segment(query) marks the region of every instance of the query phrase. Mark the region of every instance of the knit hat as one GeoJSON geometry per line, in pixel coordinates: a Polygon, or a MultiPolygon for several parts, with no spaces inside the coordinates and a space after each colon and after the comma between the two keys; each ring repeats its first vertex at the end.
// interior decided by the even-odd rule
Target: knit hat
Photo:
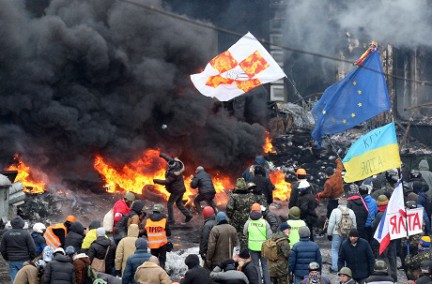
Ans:
{"type": "Polygon", "coordinates": [[[249,259],[250,257],[250,255],[249,250],[245,249],[243,250],[242,250],[238,256],[243,259],[249,259]]]}
{"type": "Polygon", "coordinates": [[[66,246],[65,253],[66,255],[70,256],[74,254],[75,252],[75,248],[72,246],[68,246],[67,248],[66,246]]]}
{"type": "Polygon", "coordinates": [[[421,247],[430,247],[431,243],[431,238],[428,236],[423,236],[420,241],[419,243],[423,246],[421,247]]]}
{"type": "Polygon", "coordinates": [[[279,229],[281,232],[287,229],[291,229],[291,226],[286,222],[282,222],[279,227],[279,229]]]}
{"type": "Polygon", "coordinates": [[[96,231],[96,235],[97,237],[101,236],[105,236],[106,232],[106,231],[103,227],[99,227],[96,231]]]}
{"type": "Polygon", "coordinates": [[[386,195],[379,195],[377,199],[377,205],[380,206],[387,205],[389,201],[386,195]]]}
{"type": "Polygon", "coordinates": [[[308,227],[307,226],[303,226],[299,228],[299,234],[300,238],[309,238],[310,236],[310,231],[308,227]]]}
{"type": "Polygon", "coordinates": [[[359,233],[357,229],[351,229],[349,233],[349,237],[360,237],[359,233]]]}
{"type": "Polygon", "coordinates": [[[146,249],[148,248],[148,244],[146,240],[143,238],[137,238],[135,242],[135,246],[137,250],[140,249],[146,249]]]}
{"type": "Polygon", "coordinates": [[[219,223],[225,220],[226,221],[227,221],[227,217],[225,213],[223,212],[218,212],[216,218],[217,223],[219,223]]]}
{"type": "Polygon", "coordinates": [[[298,219],[300,218],[300,211],[299,207],[295,206],[289,209],[289,216],[293,218],[298,219]]]}
{"type": "Polygon", "coordinates": [[[101,225],[100,221],[96,220],[94,221],[92,221],[89,226],[89,230],[94,229],[96,229],[100,227],[101,225]]]}

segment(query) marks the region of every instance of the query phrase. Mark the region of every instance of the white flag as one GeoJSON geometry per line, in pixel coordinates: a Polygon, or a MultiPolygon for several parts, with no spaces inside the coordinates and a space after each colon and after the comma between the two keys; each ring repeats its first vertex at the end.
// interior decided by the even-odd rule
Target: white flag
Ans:
{"type": "Polygon", "coordinates": [[[234,98],[260,85],[278,80],[287,76],[273,58],[255,37],[250,33],[248,33],[226,51],[213,58],[207,65],[203,72],[191,75],[192,82],[201,94],[210,97],[214,97],[221,101],[226,101],[234,98]]]}

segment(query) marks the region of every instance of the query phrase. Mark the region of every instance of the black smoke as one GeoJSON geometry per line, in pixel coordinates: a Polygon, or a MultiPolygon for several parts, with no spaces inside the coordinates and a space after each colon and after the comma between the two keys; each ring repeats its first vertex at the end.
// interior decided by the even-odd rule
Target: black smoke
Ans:
{"type": "MultiPolygon", "coordinates": [[[[94,155],[100,153],[107,159],[119,165],[132,161],[148,148],[157,148],[183,159],[191,168],[199,164],[209,168],[228,171],[232,174],[238,174],[256,154],[261,153],[265,130],[261,125],[239,121],[222,108],[217,108],[214,101],[199,94],[189,81],[189,75],[198,72],[214,55],[214,31],[203,28],[139,8],[123,2],[106,0],[65,0],[39,1],[28,8],[23,1],[0,0],[0,138],[0,162],[3,167],[7,166],[15,152],[19,152],[27,163],[47,173],[52,180],[97,178],[93,166],[94,155]]],[[[158,1],[139,1],[146,5],[162,6],[158,1]]]]}

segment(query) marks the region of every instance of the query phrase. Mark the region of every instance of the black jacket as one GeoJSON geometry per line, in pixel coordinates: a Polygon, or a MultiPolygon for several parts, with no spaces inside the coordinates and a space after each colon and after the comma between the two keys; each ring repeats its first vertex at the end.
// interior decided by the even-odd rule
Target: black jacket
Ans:
{"type": "Polygon", "coordinates": [[[199,194],[215,194],[216,192],[211,178],[209,174],[203,170],[201,170],[194,176],[191,182],[191,187],[194,188],[198,188],[199,190],[199,194]]]}
{"type": "MultiPolygon", "coordinates": [[[[370,283],[378,283],[382,281],[384,283],[394,283],[394,281],[392,277],[385,272],[375,272],[366,279],[364,281],[365,284],[370,283]]],[[[417,281],[416,282],[417,284],[417,281]]]]}
{"type": "Polygon", "coordinates": [[[256,175],[252,178],[252,182],[256,184],[257,192],[262,192],[262,194],[266,197],[268,204],[271,204],[273,200],[273,195],[272,191],[276,188],[275,187],[271,182],[270,179],[265,177],[265,176],[260,175],[256,175]]]}
{"type": "Polygon", "coordinates": [[[115,253],[116,247],[114,242],[104,236],[99,236],[91,245],[87,253],[88,256],[90,260],[91,263],[95,257],[99,259],[103,259],[105,258],[105,269],[106,273],[111,274],[112,270],[114,267],[115,253]],[[106,259],[105,256],[108,248],[109,246],[109,250],[106,259]]]}
{"type": "Polygon", "coordinates": [[[372,274],[375,260],[372,250],[369,244],[365,239],[359,238],[355,247],[352,245],[349,239],[345,240],[342,244],[339,251],[338,264],[338,270],[345,266],[349,267],[352,272],[353,278],[357,280],[365,278],[372,274]]]}
{"type": "Polygon", "coordinates": [[[84,229],[83,225],[79,222],[73,222],[71,226],[68,234],[65,239],[65,243],[64,247],[73,246],[75,249],[77,251],[81,249],[82,243],[84,236],[84,229]]]}
{"type": "Polygon", "coordinates": [[[183,193],[187,191],[184,184],[183,174],[184,170],[184,164],[180,160],[172,158],[165,154],[161,153],[160,157],[164,158],[168,163],[174,165],[168,168],[165,174],[165,180],[155,179],[152,181],[156,184],[164,185],[169,193],[183,193]]]}
{"type": "Polygon", "coordinates": [[[243,265],[242,272],[245,274],[249,281],[249,284],[261,284],[261,278],[260,273],[258,269],[253,263],[251,260],[243,265]]]}
{"type": "Polygon", "coordinates": [[[365,207],[360,197],[361,196],[353,196],[348,199],[348,201],[347,208],[352,209],[356,217],[357,229],[362,229],[365,227],[366,221],[368,217],[368,212],[365,207]]]}
{"type": "Polygon", "coordinates": [[[209,276],[209,272],[198,264],[197,264],[191,268],[186,272],[185,277],[181,280],[180,284],[198,284],[211,283],[211,280],[209,276]]]}
{"type": "Polygon", "coordinates": [[[200,238],[199,253],[204,260],[207,251],[208,245],[208,241],[211,229],[216,225],[216,220],[214,215],[205,219],[203,229],[202,227],[200,238]]]}
{"type": "Polygon", "coordinates": [[[75,269],[71,261],[71,258],[67,256],[61,254],[57,254],[54,258],[52,262],[48,263],[44,271],[42,278],[42,284],[75,284],[76,280],[75,269]]]}
{"type": "Polygon", "coordinates": [[[27,230],[23,229],[24,225],[24,220],[19,216],[15,216],[11,221],[12,229],[6,231],[3,235],[0,246],[0,251],[4,259],[8,261],[25,261],[30,260],[36,257],[36,249],[34,241],[30,234],[27,230]]]}
{"type": "Polygon", "coordinates": [[[318,203],[315,198],[312,194],[311,192],[311,188],[310,188],[303,191],[299,191],[298,199],[297,202],[297,206],[299,207],[301,214],[301,219],[302,219],[308,224],[313,224],[317,221],[318,217],[315,211],[315,210],[318,205],[318,203]]]}
{"type": "Polygon", "coordinates": [[[271,229],[273,233],[277,232],[278,229],[280,224],[279,218],[272,212],[268,209],[266,209],[266,210],[262,212],[263,216],[263,217],[270,225],[271,229]]]}

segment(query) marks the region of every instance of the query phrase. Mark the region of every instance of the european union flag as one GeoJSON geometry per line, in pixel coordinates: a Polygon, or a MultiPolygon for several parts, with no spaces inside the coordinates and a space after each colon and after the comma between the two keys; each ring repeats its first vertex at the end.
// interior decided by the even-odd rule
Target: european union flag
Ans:
{"type": "Polygon", "coordinates": [[[362,65],[351,72],[343,79],[332,85],[325,90],[323,95],[313,109],[312,113],[316,124],[311,136],[320,144],[322,135],[334,134],[345,131],[387,110],[391,107],[386,83],[378,51],[374,51],[365,60],[362,65]]]}

